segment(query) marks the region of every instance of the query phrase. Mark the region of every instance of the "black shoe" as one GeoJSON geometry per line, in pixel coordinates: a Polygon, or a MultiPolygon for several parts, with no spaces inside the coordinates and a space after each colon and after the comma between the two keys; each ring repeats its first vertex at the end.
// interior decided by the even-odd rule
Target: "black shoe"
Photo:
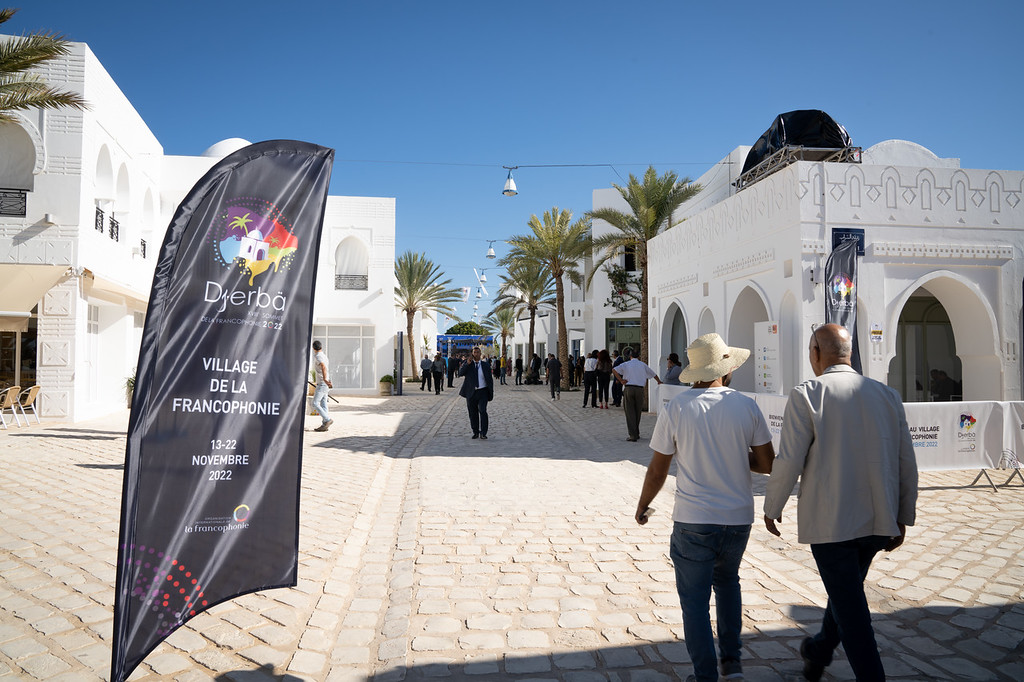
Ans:
{"type": "Polygon", "coordinates": [[[808,637],[801,642],[800,649],[800,653],[803,660],[803,666],[802,673],[804,678],[810,682],[818,682],[821,678],[823,674],[825,666],[810,659],[809,656],[809,645],[813,642],[812,638],[808,637]]]}
{"type": "Polygon", "coordinates": [[[638,440],[638,438],[634,438],[630,437],[626,439],[629,442],[637,442],[638,440]]]}
{"type": "Polygon", "coordinates": [[[489,439],[488,438],[486,434],[481,434],[480,437],[480,439],[485,440],[489,439]]]}
{"type": "Polygon", "coordinates": [[[479,434],[475,433],[474,435],[473,433],[472,439],[477,439],[481,436],[479,434]]]}

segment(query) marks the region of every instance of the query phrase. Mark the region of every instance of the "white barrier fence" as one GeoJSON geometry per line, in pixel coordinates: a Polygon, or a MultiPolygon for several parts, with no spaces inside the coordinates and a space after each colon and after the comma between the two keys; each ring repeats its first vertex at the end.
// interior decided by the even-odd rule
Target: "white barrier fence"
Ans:
{"type": "MultiPolygon", "coordinates": [[[[906,414],[920,470],[981,470],[994,469],[1014,469],[1014,475],[1024,480],[1019,471],[1021,464],[1018,453],[1024,453],[1024,402],[973,401],[973,402],[904,403],[906,414]]],[[[745,393],[756,401],[767,421],[772,434],[774,447],[778,449],[787,397],[782,395],[745,393]]],[[[656,405],[660,411],[672,398],[689,387],[662,385],[658,387],[656,405]]]]}

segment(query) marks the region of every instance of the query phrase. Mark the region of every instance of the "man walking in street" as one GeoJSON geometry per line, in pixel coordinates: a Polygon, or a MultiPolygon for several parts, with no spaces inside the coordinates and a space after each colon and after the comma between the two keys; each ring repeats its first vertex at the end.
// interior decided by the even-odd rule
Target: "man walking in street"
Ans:
{"type": "Polygon", "coordinates": [[[431,376],[431,369],[432,361],[426,352],[420,362],[421,378],[421,391],[423,391],[424,387],[428,390],[432,389],[431,376]]]}
{"type": "Polygon", "coordinates": [[[818,681],[840,642],[858,681],[885,680],[885,675],[874,634],[863,584],[873,558],[879,550],[892,551],[903,543],[907,526],[914,525],[918,475],[915,456],[901,398],[893,389],[860,375],[851,367],[852,337],[844,327],[830,323],[814,330],[809,345],[810,363],[816,377],[792,389],[784,413],[779,453],[765,490],[764,521],[769,533],[781,535],[776,524],[799,476],[801,482],[798,509],[798,542],[809,544],[828,597],[821,629],[816,635],[804,639],[800,648],[805,679],[818,681]]]}
{"type": "Polygon", "coordinates": [[[442,390],[444,385],[445,363],[444,359],[440,352],[437,352],[430,367],[434,388],[435,394],[439,395],[442,390]]]}
{"type": "Polygon", "coordinates": [[[461,360],[456,356],[452,356],[450,352],[447,358],[447,388],[453,388],[453,383],[454,377],[460,366],[461,360]]]}
{"type": "Polygon", "coordinates": [[[623,350],[624,362],[617,367],[613,367],[613,374],[616,381],[623,386],[623,404],[627,423],[628,441],[633,442],[638,441],[640,435],[639,426],[644,404],[644,392],[648,379],[653,378],[659,385],[662,383],[656,372],[638,358],[632,358],[632,350],[629,346],[623,350]]]}
{"type": "Polygon", "coordinates": [[[546,381],[550,384],[551,400],[560,399],[560,388],[561,364],[557,357],[553,354],[549,353],[546,365],[546,381]]]}
{"type": "Polygon", "coordinates": [[[322,350],[322,343],[318,340],[313,340],[312,347],[315,354],[314,364],[317,380],[313,398],[313,405],[322,419],[322,424],[312,430],[320,432],[326,431],[334,421],[329,415],[328,398],[329,389],[333,387],[329,377],[329,359],[322,350]]]}
{"type": "Polygon", "coordinates": [[[523,381],[522,382],[523,370],[523,359],[521,355],[518,355],[515,361],[515,385],[522,385],[523,381]]]}
{"type": "Polygon", "coordinates": [[[676,397],[659,413],[650,446],[654,450],[634,517],[640,525],[646,524],[650,505],[665,482],[674,458],[676,466],[676,488],[670,549],[684,621],[684,639],[695,671],[687,680],[715,682],[720,672],[724,679],[742,678],[741,647],[742,600],[738,571],[754,518],[754,502],[750,472],[771,473],[774,454],[770,431],[760,410],[752,399],[728,388],[732,371],[748,359],[750,350],[728,347],[717,334],[709,334],[696,339],[687,350],[690,362],[681,379],[694,385],[676,397]],[[717,658],[708,609],[712,588],[715,594],[719,650],[717,658]]]}
{"type": "Polygon", "coordinates": [[[490,363],[486,360],[481,360],[481,351],[479,347],[473,347],[471,361],[464,364],[460,370],[460,376],[466,377],[460,391],[460,396],[466,398],[471,427],[473,432],[473,439],[487,440],[488,422],[487,406],[489,401],[493,399],[493,380],[490,363]]]}

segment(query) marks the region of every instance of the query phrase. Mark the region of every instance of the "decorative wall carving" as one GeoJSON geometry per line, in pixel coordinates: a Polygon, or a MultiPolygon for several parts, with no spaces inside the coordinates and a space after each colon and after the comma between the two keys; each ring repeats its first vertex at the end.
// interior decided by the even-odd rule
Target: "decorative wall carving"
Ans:
{"type": "Polygon", "coordinates": [[[51,341],[42,341],[39,345],[39,364],[43,366],[69,366],[71,357],[70,354],[71,347],[69,341],[59,340],[53,340],[51,341]]]}

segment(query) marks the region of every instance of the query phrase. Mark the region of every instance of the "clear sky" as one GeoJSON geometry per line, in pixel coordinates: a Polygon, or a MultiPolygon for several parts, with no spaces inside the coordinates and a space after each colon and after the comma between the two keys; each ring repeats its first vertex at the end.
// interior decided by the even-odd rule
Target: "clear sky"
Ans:
{"type": "MultiPolygon", "coordinates": [[[[821,108],[846,127],[854,144],[865,148],[892,137],[914,141],[969,168],[1023,169],[1022,86],[1024,4],[1018,0],[896,0],[765,2],[618,1],[280,2],[225,0],[176,2],[41,0],[29,3],[1,29],[5,34],[47,29],[89,45],[170,155],[197,155],[220,139],[301,139],[337,149],[331,194],[397,198],[396,251],[424,251],[459,286],[476,286],[472,268],[495,266],[483,256],[491,239],[500,257],[508,249],[500,240],[525,231],[528,219],[558,205],[580,216],[591,207],[592,191],[643,173],[648,164],[696,179],[736,146],[752,144],[780,112],[821,108]],[[507,164],[610,164],[614,167],[522,168],[514,173],[521,194],[511,199],[501,195],[507,164]]],[[[498,269],[488,270],[488,293],[493,296],[498,269]]],[[[465,320],[473,314],[473,298],[457,312],[465,320]]],[[[491,310],[488,299],[480,300],[480,316],[491,310]]]]}

